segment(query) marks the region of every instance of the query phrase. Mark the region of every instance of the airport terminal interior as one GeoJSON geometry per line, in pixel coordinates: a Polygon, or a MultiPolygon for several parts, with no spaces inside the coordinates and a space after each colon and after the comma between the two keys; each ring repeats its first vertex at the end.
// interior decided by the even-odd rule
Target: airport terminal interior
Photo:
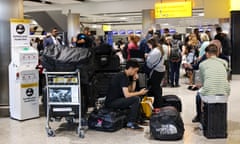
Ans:
{"type": "Polygon", "coordinates": [[[239,90],[238,90],[240,83],[240,76],[233,75],[232,81],[230,82],[231,88],[231,93],[229,97],[228,104],[227,122],[228,130],[227,129],[228,136],[227,138],[219,139],[208,139],[203,136],[202,132],[199,128],[199,123],[192,123],[192,119],[195,114],[195,99],[196,91],[191,91],[187,89],[186,78],[182,77],[181,80],[181,86],[178,88],[172,88],[168,87],[163,89],[163,94],[176,94],[181,98],[182,102],[183,109],[181,115],[183,119],[185,130],[184,135],[182,140],[174,141],[165,141],[155,140],[150,137],[149,132],[149,127],[144,125],[144,131],[136,131],[130,130],[123,128],[121,130],[114,132],[106,132],[91,130],[86,130],[85,134],[85,138],[79,138],[76,132],[77,125],[71,128],[66,127],[66,122],[64,119],[60,122],[52,122],[51,125],[56,131],[56,137],[48,137],[45,130],[46,122],[46,117],[42,116],[40,118],[24,121],[19,121],[13,120],[8,117],[1,117],[0,120],[1,125],[0,126],[1,132],[0,130],[1,143],[6,144],[33,144],[31,143],[40,144],[98,144],[102,143],[107,144],[131,144],[135,143],[142,144],[238,144],[240,141],[240,124],[239,120],[240,118],[238,104],[239,106],[240,97],[238,96],[239,90]]]}
{"type": "MultiPolygon", "coordinates": [[[[0,1],[0,13],[2,13],[0,21],[0,144],[7,144],[127,144],[240,144],[240,138],[239,89],[240,83],[240,59],[238,55],[240,42],[239,38],[240,9],[238,0],[228,0],[224,2],[217,0],[15,0],[9,1],[0,1]],[[124,70],[127,59],[134,58],[140,60],[141,66],[145,63],[141,60],[147,60],[148,55],[145,50],[135,57],[125,50],[130,47],[126,42],[132,38],[139,40],[135,44],[140,50],[140,43],[144,42],[148,46],[146,40],[151,40],[153,36],[157,37],[161,45],[166,45],[167,41],[175,36],[181,42],[182,58],[186,55],[186,60],[180,64],[179,82],[172,83],[166,73],[161,84],[162,88],[162,95],[176,95],[181,101],[182,109],[179,113],[184,125],[184,134],[180,140],[162,140],[154,139],[150,130],[150,118],[146,119],[147,125],[140,125],[144,131],[126,128],[125,120],[123,128],[113,132],[109,132],[90,129],[87,125],[87,119],[95,108],[100,106],[99,100],[106,96],[106,86],[114,74],[124,70]],[[190,52],[184,53],[182,47],[192,33],[203,36],[207,35],[208,40],[201,40],[199,36],[199,41],[211,41],[217,33],[217,28],[221,28],[221,33],[228,38],[231,48],[226,54],[229,61],[228,80],[230,87],[230,93],[226,101],[222,102],[218,110],[215,106],[217,112],[205,113],[201,122],[192,122],[196,114],[196,96],[199,88],[193,89],[189,87],[196,83],[196,79],[184,62],[190,65],[187,58],[190,52]],[[65,47],[70,48],[81,47],[81,52],[89,52],[94,56],[90,57],[89,53],[81,55],[88,60],[84,67],[80,67],[80,71],[72,71],[73,63],[67,64],[68,68],[58,61],[53,64],[44,56],[51,46],[47,46],[47,39],[52,37],[56,37],[52,41],[54,48],[61,48],[65,47]],[[206,116],[213,114],[215,122],[211,121],[208,126],[226,123],[226,125],[215,131],[208,130],[214,137],[208,139],[204,132],[202,123],[208,123],[206,116]],[[53,111],[67,113],[75,118],[58,116],[52,117],[47,115],[48,108],[53,111]],[[105,48],[110,46],[110,53],[96,50],[92,53],[89,49],[100,45],[105,48]],[[83,102],[89,103],[86,111],[71,111],[82,107],[83,102]],[[61,107],[67,104],[75,105],[75,108],[61,107]],[[81,99],[82,95],[91,97],[86,101],[81,99]],[[223,132],[223,136],[215,136],[216,131],[223,132]],[[56,65],[51,72],[52,65],[56,65]],[[49,131],[49,125],[53,131],[49,131]],[[69,69],[68,73],[63,71],[69,69]],[[92,45],[88,45],[90,40],[92,45]],[[222,116],[218,120],[217,116],[222,116]],[[104,76],[108,78],[103,80],[104,76]]],[[[147,84],[147,77],[141,69],[139,73],[138,87],[150,88],[147,84]]],[[[70,49],[65,48],[58,51],[69,53],[70,49]]],[[[195,57],[192,61],[197,62],[201,57],[195,57]]],[[[151,112],[161,110],[153,108],[151,112]]],[[[169,67],[166,71],[171,72],[169,67]]],[[[156,66],[161,62],[162,56],[159,62],[156,66]]]]}

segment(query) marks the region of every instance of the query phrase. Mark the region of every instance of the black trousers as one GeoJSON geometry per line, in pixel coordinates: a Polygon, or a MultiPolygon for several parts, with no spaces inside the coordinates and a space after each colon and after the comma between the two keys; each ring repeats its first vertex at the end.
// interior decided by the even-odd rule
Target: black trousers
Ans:
{"type": "Polygon", "coordinates": [[[107,107],[117,109],[130,109],[130,111],[128,115],[128,122],[136,122],[138,117],[140,104],[140,97],[136,96],[132,96],[134,97],[124,98],[125,97],[117,99],[111,102],[107,105],[107,107]]]}
{"type": "Polygon", "coordinates": [[[202,103],[201,98],[199,92],[197,92],[196,99],[196,108],[197,116],[196,114],[197,118],[201,119],[200,118],[201,114],[201,101],[202,103]]]}
{"type": "Polygon", "coordinates": [[[153,106],[154,108],[158,108],[162,106],[163,102],[162,97],[162,91],[161,82],[164,76],[165,72],[161,72],[153,71],[153,72],[149,80],[148,86],[149,85],[151,87],[150,90],[151,91],[153,96],[154,96],[154,101],[153,106]]]}

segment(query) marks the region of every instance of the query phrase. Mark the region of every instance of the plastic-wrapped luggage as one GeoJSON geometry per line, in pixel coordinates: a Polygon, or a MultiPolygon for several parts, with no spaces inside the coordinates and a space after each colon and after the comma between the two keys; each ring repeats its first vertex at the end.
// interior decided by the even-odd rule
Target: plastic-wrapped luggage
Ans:
{"type": "Polygon", "coordinates": [[[95,70],[94,65],[94,57],[93,50],[89,48],[70,48],[59,45],[51,45],[47,47],[45,47],[45,48],[41,58],[40,58],[42,66],[49,72],[69,72],[74,71],[77,69],[79,69],[81,73],[81,83],[88,84],[88,83],[92,76],[95,70]]]}
{"type": "Polygon", "coordinates": [[[77,68],[81,68],[84,65],[89,65],[90,62],[93,57],[93,53],[91,49],[83,48],[70,48],[58,45],[51,45],[47,47],[45,47],[45,48],[41,58],[41,62],[44,68],[48,70],[46,71],[62,71],[60,72],[67,71],[73,71],[77,69],[77,68]]]}

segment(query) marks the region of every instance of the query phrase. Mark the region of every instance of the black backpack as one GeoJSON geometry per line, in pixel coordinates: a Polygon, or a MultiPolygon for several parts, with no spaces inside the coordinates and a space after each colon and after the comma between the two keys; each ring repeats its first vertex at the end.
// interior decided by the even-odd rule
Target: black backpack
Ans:
{"type": "Polygon", "coordinates": [[[173,41],[170,53],[169,60],[173,62],[177,62],[180,61],[181,57],[180,42],[176,40],[173,40],[173,41]]]}
{"type": "Polygon", "coordinates": [[[176,108],[171,106],[167,106],[160,109],[160,112],[153,114],[150,119],[150,132],[151,136],[155,139],[164,140],[178,140],[182,139],[185,130],[184,128],[184,124],[180,114],[176,109],[176,108]]]}

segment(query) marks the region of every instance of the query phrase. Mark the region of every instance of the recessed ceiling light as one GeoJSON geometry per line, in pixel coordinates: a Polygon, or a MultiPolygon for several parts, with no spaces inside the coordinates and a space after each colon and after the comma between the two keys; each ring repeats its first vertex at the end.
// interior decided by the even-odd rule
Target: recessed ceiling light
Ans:
{"type": "Polygon", "coordinates": [[[126,20],[128,18],[124,17],[120,17],[121,20],[126,20]]]}

